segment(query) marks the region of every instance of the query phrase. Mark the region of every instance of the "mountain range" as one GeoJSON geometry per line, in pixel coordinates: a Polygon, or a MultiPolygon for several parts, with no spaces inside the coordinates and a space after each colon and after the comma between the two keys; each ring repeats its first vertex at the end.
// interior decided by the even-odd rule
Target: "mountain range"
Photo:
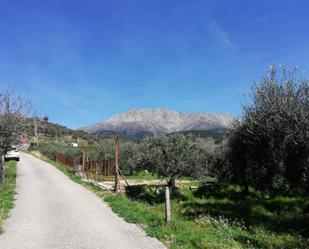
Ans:
{"type": "Polygon", "coordinates": [[[90,134],[95,135],[109,136],[117,134],[125,138],[141,138],[148,136],[158,135],[176,132],[187,131],[218,130],[224,130],[229,128],[234,117],[228,114],[198,113],[189,113],[179,112],[161,108],[157,109],[134,109],[128,112],[115,115],[103,122],[81,128],[80,129],[90,134]]]}

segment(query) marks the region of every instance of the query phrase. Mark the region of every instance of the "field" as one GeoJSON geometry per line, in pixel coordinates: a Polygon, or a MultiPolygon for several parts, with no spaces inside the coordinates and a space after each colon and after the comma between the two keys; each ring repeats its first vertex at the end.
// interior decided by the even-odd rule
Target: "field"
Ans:
{"type": "Polygon", "coordinates": [[[164,193],[155,194],[146,188],[135,195],[128,196],[122,195],[112,195],[105,198],[113,210],[128,221],[141,224],[149,234],[163,241],[172,248],[292,248],[309,248],[308,235],[308,217],[304,217],[309,200],[298,198],[280,196],[264,198],[261,194],[251,190],[250,195],[245,198],[239,195],[239,187],[230,185],[217,186],[216,190],[210,191],[206,197],[202,188],[196,191],[186,190],[177,191],[173,196],[172,205],[172,220],[169,225],[165,225],[163,220],[164,210],[164,193]]]}

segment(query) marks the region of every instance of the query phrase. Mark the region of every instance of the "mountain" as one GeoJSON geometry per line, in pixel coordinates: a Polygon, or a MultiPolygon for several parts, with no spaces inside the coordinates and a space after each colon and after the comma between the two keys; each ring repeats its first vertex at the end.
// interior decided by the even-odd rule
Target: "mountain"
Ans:
{"type": "Polygon", "coordinates": [[[190,113],[178,112],[166,109],[134,109],[125,113],[121,113],[113,116],[104,122],[81,128],[81,130],[93,135],[101,135],[105,136],[118,134],[125,138],[142,138],[146,136],[158,135],[163,134],[182,131],[203,130],[224,129],[228,129],[233,119],[232,115],[227,115],[207,113],[190,113]]]}

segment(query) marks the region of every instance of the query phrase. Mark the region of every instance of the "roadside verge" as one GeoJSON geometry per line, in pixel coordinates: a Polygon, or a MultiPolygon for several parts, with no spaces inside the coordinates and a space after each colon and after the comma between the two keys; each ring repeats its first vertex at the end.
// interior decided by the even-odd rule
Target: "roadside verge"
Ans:
{"type": "Polygon", "coordinates": [[[3,231],[3,222],[6,217],[7,219],[10,210],[14,205],[14,198],[16,191],[16,161],[10,161],[6,163],[6,174],[4,182],[0,184],[0,233],[4,232],[3,231]]]}

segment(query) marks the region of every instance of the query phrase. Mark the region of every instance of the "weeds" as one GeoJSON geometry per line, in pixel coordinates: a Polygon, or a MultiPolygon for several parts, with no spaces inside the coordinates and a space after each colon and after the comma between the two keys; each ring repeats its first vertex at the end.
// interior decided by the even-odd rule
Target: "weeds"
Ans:
{"type": "Polygon", "coordinates": [[[0,233],[3,232],[3,227],[2,229],[3,221],[8,215],[10,210],[14,205],[14,199],[16,184],[16,162],[14,161],[8,161],[6,165],[6,174],[4,182],[0,185],[0,233]]]}

